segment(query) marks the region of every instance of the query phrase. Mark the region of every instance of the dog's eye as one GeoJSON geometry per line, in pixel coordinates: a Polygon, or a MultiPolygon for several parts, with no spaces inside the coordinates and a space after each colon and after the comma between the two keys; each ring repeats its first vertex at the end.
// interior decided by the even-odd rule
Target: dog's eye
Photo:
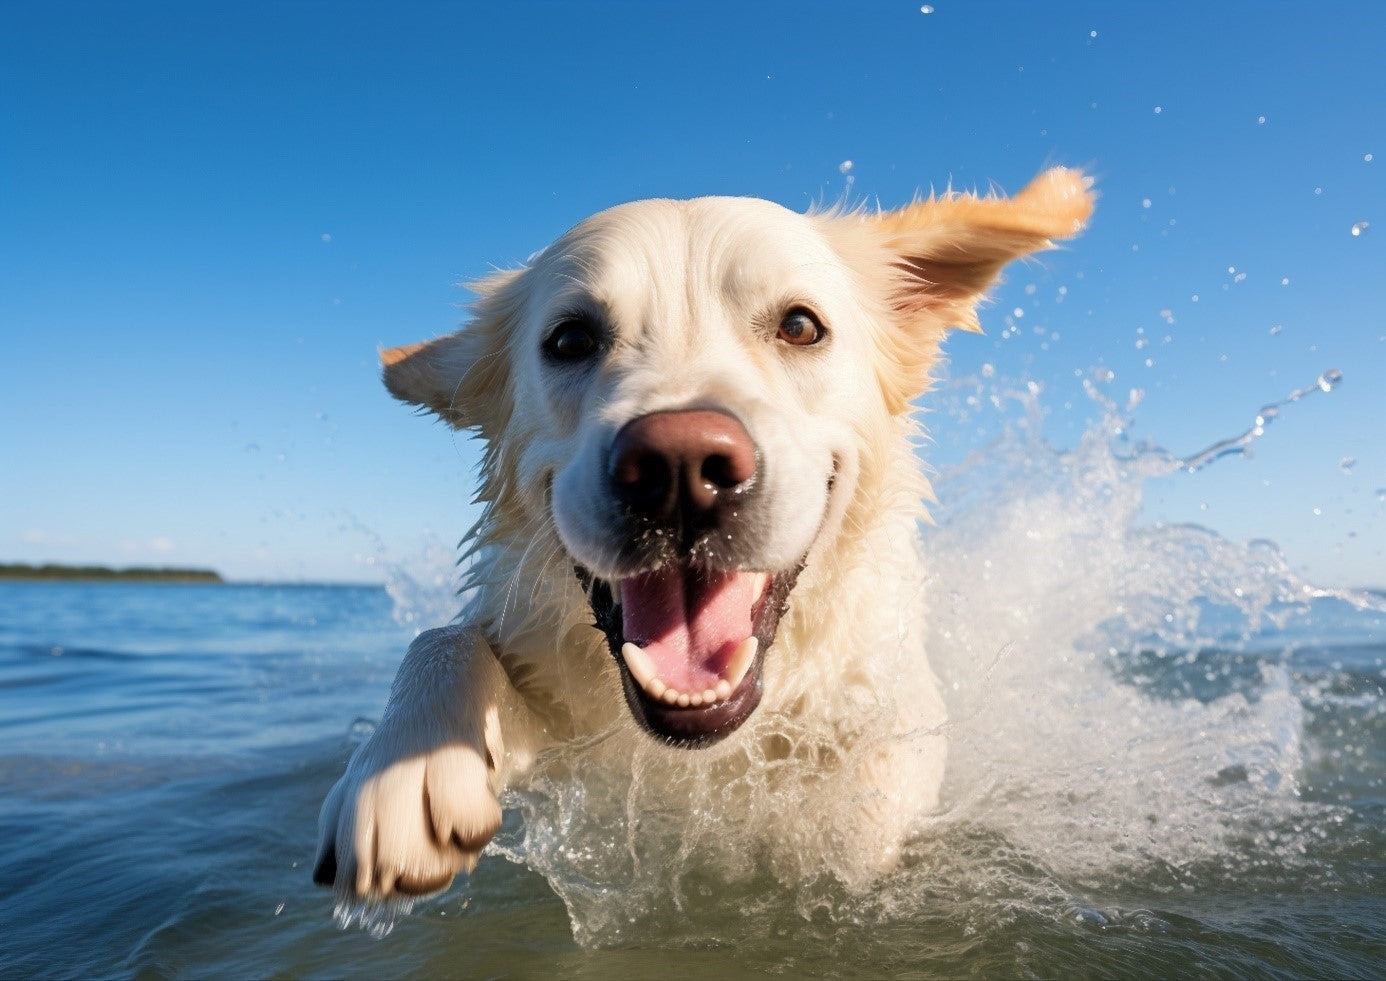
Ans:
{"type": "Polygon", "coordinates": [[[597,351],[599,345],[596,325],[586,318],[580,317],[570,317],[560,322],[551,332],[543,344],[544,353],[552,360],[560,362],[574,362],[587,359],[597,351]]]}
{"type": "Polygon", "coordinates": [[[815,344],[823,338],[825,332],[822,326],[812,313],[802,308],[793,308],[783,317],[777,333],[777,338],[794,346],[805,346],[815,344]]]}

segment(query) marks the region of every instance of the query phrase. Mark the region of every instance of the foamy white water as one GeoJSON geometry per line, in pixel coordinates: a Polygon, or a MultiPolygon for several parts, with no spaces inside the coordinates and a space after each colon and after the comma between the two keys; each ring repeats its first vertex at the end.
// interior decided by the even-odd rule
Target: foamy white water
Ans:
{"type": "MultiPolygon", "coordinates": [[[[846,856],[856,844],[836,819],[852,802],[832,799],[814,767],[842,762],[831,734],[788,728],[789,759],[767,759],[761,748],[766,728],[786,721],[758,719],[715,752],[673,752],[636,733],[621,733],[549,754],[506,802],[511,814],[492,850],[539,872],[566,904],[577,941],[604,947],[658,934],[666,942],[700,945],[754,932],[791,920],[891,924],[937,916],[975,918],[980,929],[1019,915],[1119,922],[1134,900],[1094,910],[1091,897],[1205,888],[1271,867],[1284,871],[1311,861],[1312,844],[1345,819],[1343,809],[1303,795],[1306,707],[1289,662],[1265,643],[1326,598],[1383,613],[1379,596],[1319,589],[1297,578],[1273,543],[1233,543],[1202,527],[1141,525],[1141,500],[1149,481],[1180,478],[1259,439],[1276,411],[1314,391],[1330,391],[1341,376],[1334,371],[1259,412],[1254,427],[1187,458],[1125,440],[1138,392],[1124,409],[1090,386],[1102,414],[1073,449],[1059,450],[1041,439],[1039,389],[985,378],[956,381],[939,398],[949,412],[989,410],[1005,421],[1002,437],[936,478],[936,525],[923,534],[929,573],[919,587],[931,661],[949,699],[951,748],[942,806],[917,828],[898,871],[867,886],[853,879],[846,856]]],[[[418,610],[457,609],[447,577],[415,573],[391,585],[398,617],[419,623],[418,610]]],[[[905,665],[885,650],[872,658],[882,678],[905,665]]],[[[378,910],[366,920],[379,932],[393,922],[392,910],[378,910]]]]}

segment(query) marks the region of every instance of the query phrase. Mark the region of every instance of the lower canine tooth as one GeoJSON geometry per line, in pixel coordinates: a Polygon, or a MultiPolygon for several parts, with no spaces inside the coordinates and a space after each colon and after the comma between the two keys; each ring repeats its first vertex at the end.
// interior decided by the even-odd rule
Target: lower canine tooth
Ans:
{"type": "Polygon", "coordinates": [[[727,674],[724,680],[733,691],[744,678],[758,651],[758,639],[752,636],[745,639],[735,650],[727,666],[727,674]]]}
{"type": "Polygon", "coordinates": [[[632,675],[643,688],[648,688],[652,680],[656,680],[656,673],[652,662],[642,649],[633,643],[627,642],[622,646],[622,655],[625,662],[632,675]]]}

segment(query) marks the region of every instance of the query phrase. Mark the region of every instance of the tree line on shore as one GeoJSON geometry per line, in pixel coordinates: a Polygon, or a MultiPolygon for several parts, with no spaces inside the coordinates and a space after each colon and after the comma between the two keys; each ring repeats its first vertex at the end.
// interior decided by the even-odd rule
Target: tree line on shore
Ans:
{"type": "Polygon", "coordinates": [[[115,568],[103,566],[69,565],[50,563],[35,565],[23,563],[0,563],[0,580],[61,580],[102,581],[107,580],[173,582],[196,582],[219,583],[224,581],[221,575],[214,570],[166,567],[152,568],[115,568]]]}

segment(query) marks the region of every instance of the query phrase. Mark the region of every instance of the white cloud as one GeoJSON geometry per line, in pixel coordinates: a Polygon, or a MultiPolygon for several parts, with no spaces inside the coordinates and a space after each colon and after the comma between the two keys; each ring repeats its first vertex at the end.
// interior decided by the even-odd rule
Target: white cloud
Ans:
{"type": "Polygon", "coordinates": [[[74,540],[71,536],[51,534],[41,529],[30,529],[21,533],[19,537],[22,543],[30,545],[68,545],[73,544],[74,540]]]}

